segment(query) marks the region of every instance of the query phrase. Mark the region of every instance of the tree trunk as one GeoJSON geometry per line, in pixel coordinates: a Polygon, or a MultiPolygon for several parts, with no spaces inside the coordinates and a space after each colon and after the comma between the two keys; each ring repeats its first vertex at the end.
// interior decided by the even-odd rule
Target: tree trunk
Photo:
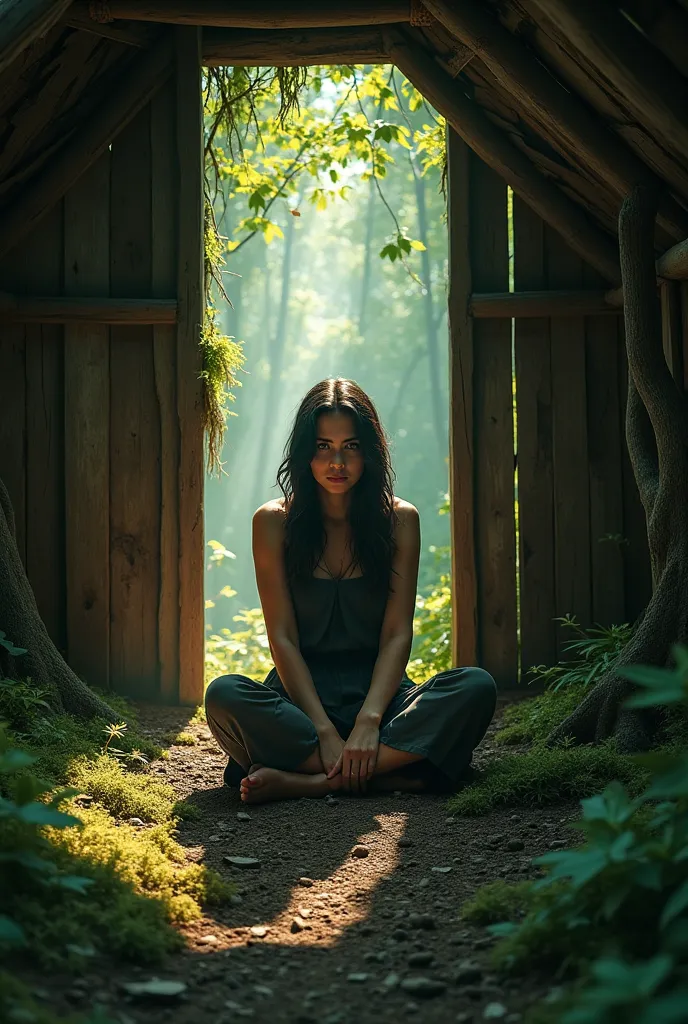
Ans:
{"type": "Polygon", "coordinates": [[[40,616],[15,540],[14,515],[8,492],[0,479],[0,628],[15,647],[24,648],[28,653],[15,657],[11,656],[4,647],[0,646],[0,679],[30,679],[33,686],[46,691],[46,700],[56,712],[66,712],[81,718],[102,717],[112,722],[118,717],[68,666],[53,643],[40,616]]]}
{"type": "Polygon", "coordinates": [[[617,668],[630,665],[669,665],[673,644],[688,642],[688,411],[688,396],[675,386],[663,354],[660,313],[657,301],[653,238],[657,196],[638,185],[624,201],[619,215],[619,231],[629,383],[626,428],[628,448],[646,517],[654,586],[654,593],[640,623],[613,668],[595,686],[579,706],[548,738],[551,744],[569,737],[578,743],[598,742],[615,735],[619,750],[630,753],[649,748],[655,742],[662,717],[655,709],[624,709],[623,704],[633,690],[633,684],[619,676],[617,668]]]}
{"type": "Polygon", "coordinates": [[[357,320],[358,337],[365,338],[368,301],[371,280],[372,258],[372,245],[374,226],[375,203],[377,190],[375,178],[371,176],[369,183],[369,193],[367,198],[363,265],[360,286],[358,315],[357,320]]]}

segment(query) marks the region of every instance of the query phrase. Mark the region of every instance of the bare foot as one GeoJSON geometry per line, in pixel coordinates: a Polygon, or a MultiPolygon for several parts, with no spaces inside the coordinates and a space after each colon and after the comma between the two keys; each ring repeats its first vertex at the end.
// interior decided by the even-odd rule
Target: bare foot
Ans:
{"type": "Polygon", "coordinates": [[[249,774],[241,781],[240,792],[242,801],[248,803],[259,803],[291,798],[308,797],[322,797],[336,788],[324,773],[314,774],[306,774],[282,771],[254,764],[249,770],[249,774]]]}

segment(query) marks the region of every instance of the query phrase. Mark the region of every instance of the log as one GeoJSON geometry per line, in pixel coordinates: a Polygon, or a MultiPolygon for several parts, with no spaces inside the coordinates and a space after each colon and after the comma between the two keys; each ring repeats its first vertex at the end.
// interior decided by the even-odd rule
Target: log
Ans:
{"type": "Polygon", "coordinates": [[[94,20],[89,13],[89,1],[72,4],[67,13],[64,24],[69,27],[114,41],[139,48],[145,48],[150,46],[156,33],[156,27],[143,23],[137,24],[101,23],[94,20]]]}
{"type": "Polygon", "coordinates": [[[477,293],[470,295],[469,312],[475,318],[558,317],[596,315],[607,313],[619,315],[622,311],[619,306],[614,306],[609,300],[610,292],[589,290],[579,291],[557,291],[540,290],[532,291],[481,294],[477,293]]]}
{"type": "Polygon", "coordinates": [[[172,40],[166,36],[152,49],[137,57],[128,75],[117,90],[113,90],[107,100],[99,107],[76,135],[30,183],[19,199],[4,214],[0,223],[0,255],[6,253],[45,216],[84,172],[93,165],[115,137],[149,101],[172,72],[172,40]]]}
{"type": "MultiPolygon", "coordinates": [[[[485,7],[472,0],[427,0],[425,5],[448,30],[478,56],[521,109],[533,115],[551,137],[562,139],[569,152],[581,158],[587,169],[613,188],[622,198],[635,183],[645,183],[650,187],[660,187],[660,181],[620,138],[613,133],[574,93],[563,88],[532,53],[485,7]]],[[[668,195],[660,212],[660,223],[676,238],[685,237],[688,212],[668,195]]]]}
{"type": "Polygon", "coordinates": [[[562,235],[571,248],[599,271],[607,281],[619,282],[618,254],[613,240],[587,220],[581,209],[539,172],[525,155],[495,126],[478,106],[465,95],[460,84],[444,72],[427,52],[398,31],[387,30],[385,38],[389,57],[409,80],[436,108],[476,153],[491,167],[549,224],[562,235]]]}
{"type": "Polygon", "coordinates": [[[623,98],[624,103],[643,126],[656,138],[660,138],[670,150],[685,159],[688,155],[688,124],[685,113],[688,108],[688,82],[612,5],[594,0],[532,0],[533,4],[556,28],[558,35],[579,52],[623,98]]]}
{"type": "Polygon", "coordinates": [[[386,59],[383,36],[379,28],[353,27],[348,29],[258,30],[233,30],[209,28],[203,31],[202,57],[204,66],[265,66],[286,67],[291,66],[384,63],[386,59]]]}
{"type": "Polygon", "coordinates": [[[75,297],[55,297],[15,296],[0,292],[0,322],[5,323],[63,324],[68,323],[80,323],[128,325],[175,324],[177,316],[177,300],[163,299],[122,299],[75,297]]]}
{"type": "Polygon", "coordinates": [[[667,251],[657,261],[657,273],[658,277],[674,280],[684,280],[688,279],[688,238],[685,238],[667,251]]]}
{"type": "Polygon", "coordinates": [[[71,0],[11,0],[2,5],[0,12],[0,73],[6,69],[34,40],[48,32],[61,18],[70,5],[71,0]]]}
{"type": "Polygon", "coordinates": [[[257,3],[234,0],[231,4],[223,0],[198,0],[194,4],[184,0],[170,0],[142,3],[137,0],[114,0],[103,5],[103,18],[132,20],[195,26],[235,28],[314,28],[332,26],[338,28],[360,25],[379,25],[410,21],[411,0],[336,0],[327,4],[314,0],[303,0],[287,3],[282,0],[261,0],[257,3]]]}

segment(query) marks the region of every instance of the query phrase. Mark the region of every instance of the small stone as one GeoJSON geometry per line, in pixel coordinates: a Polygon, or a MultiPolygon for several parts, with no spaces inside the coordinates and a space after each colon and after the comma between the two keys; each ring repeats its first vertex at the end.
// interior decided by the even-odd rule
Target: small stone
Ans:
{"type": "Polygon", "coordinates": [[[175,1001],[187,990],[187,985],[183,982],[153,978],[146,982],[135,982],[125,983],[121,986],[127,994],[135,998],[165,1001],[175,1001]]]}
{"type": "Polygon", "coordinates": [[[257,869],[261,867],[261,862],[258,858],[250,857],[224,855],[223,860],[233,866],[245,869],[257,869]]]}
{"type": "Polygon", "coordinates": [[[452,871],[452,866],[434,866],[430,869],[436,873],[446,874],[452,871]]]}
{"type": "Polygon", "coordinates": [[[364,972],[356,972],[348,975],[347,977],[347,981],[355,983],[362,983],[366,982],[369,978],[369,974],[364,972]]]}
{"type": "Polygon", "coordinates": [[[398,846],[401,848],[409,848],[414,845],[413,841],[410,837],[402,836],[398,841],[398,846]]]}
{"type": "Polygon", "coordinates": [[[144,825],[144,823],[142,819],[138,817],[132,817],[128,820],[128,824],[136,827],[140,827],[144,825]]]}
{"type": "Polygon", "coordinates": [[[242,821],[251,821],[251,815],[244,811],[239,811],[236,816],[237,820],[242,821]]]}
{"type": "Polygon", "coordinates": [[[515,822],[520,822],[521,818],[519,814],[513,814],[515,815],[511,815],[509,820],[512,822],[517,823],[515,822]]]}
{"type": "Polygon", "coordinates": [[[436,979],[421,977],[412,977],[401,980],[401,986],[402,990],[410,994],[424,998],[432,998],[440,995],[444,993],[447,986],[443,981],[436,979]]]}
{"type": "Polygon", "coordinates": [[[311,878],[304,876],[302,876],[297,879],[299,885],[303,887],[311,887],[315,884],[311,878]]]}
{"type": "Polygon", "coordinates": [[[238,1016],[248,1018],[254,1016],[255,1012],[252,1008],[244,1007],[232,1000],[226,1000],[224,1006],[238,1016]]]}
{"type": "Polygon", "coordinates": [[[310,917],[312,913],[311,909],[307,907],[298,907],[298,915],[305,919],[310,917]]]}
{"type": "Polygon", "coordinates": [[[418,888],[423,888],[427,887],[430,883],[430,879],[427,877],[422,877],[418,882],[418,888]]]}
{"type": "Polygon", "coordinates": [[[525,848],[525,844],[523,840],[517,839],[511,839],[507,844],[507,850],[511,852],[516,852],[521,851],[525,848]]]}
{"type": "Polygon", "coordinates": [[[198,944],[207,945],[212,945],[216,944],[218,940],[216,936],[212,934],[207,934],[209,935],[202,936],[197,940],[198,944]]]}
{"type": "Polygon", "coordinates": [[[453,824],[455,821],[455,817],[451,816],[447,818],[446,817],[445,822],[447,824],[453,824]]]}
{"type": "Polygon", "coordinates": [[[507,1008],[502,1003],[496,1002],[490,1002],[485,1007],[483,1011],[483,1019],[490,1020],[500,1019],[506,1016],[507,1012],[507,1008]]]}
{"type": "Polygon", "coordinates": [[[455,984],[460,985],[469,985],[480,980],[483,975],[483,971],[479,964],[467,960],[460,962],[458,969],[454,977],[455,984]]]}
{"type": "Polygon", "coordinates": [[[420,951],[411,954],[408,958],[408,965],[411,967],[427,967],[431,965],[434,959],[432,952],[428,951],[420,951]]]}
{"type": "Polygon", "coordinates": [[[82,807],[89,807],[93,802],[93,796],[86,794],[81,794],[74,798],[77,804],[82,807]]]}
{"type": "Polygon", "coordinates": [[[351,855],[352,857],[360,859],[368,857],[370,851],[368,847],[362,844],[358,844],[351,850],[351,855]]]}
{"type": "Polygon", "coordinates": [[[474,1018],[472,1014],[465,1012],[459,1012],[455,1018],[456,1024],[471,1024],[474,1018]]]}
{"type": "Polygon", "coordinates": [[[292,933],[297,933],[303,931],[306,927],[306,923],[301,917],[297,915],[292,920],[290,929],[292,933]]]}
{"type": "Polygon", "coordinates": [[[428,914],[420,914],[416,913],[410,915],[408,921],[410,927],[423,930],[434,930],[436,926],[434,918],[428,914]]]}
{"type": "Polygon", "coordinates": [[[222,840],[224,838],[220,835],[212,835],[208,837],[208,842],[218,842],[222,840]]]}
{"type": "Polygon", "coordinates": [[[522,1018],[521,1014],[517,1012],[514,1012],[507,1015],[505,1019],[506,1024],[518,1024],[522,1018]]]}
{"type": "Polygon", "coordinates": [[[394,791],[392,795],[396,798],[401,798],[402,796],[402,791],[394,791]]]}
{"type": "Polygon", "coordinates": [[[269,927],[262,925],[255,925],[250,928],[250,932],[252,936],[259,938],[264,938],[269,931],[269,927]]]}
{"type": "Polygon", "coordinates": [[[399,985],[400,979],[399,975],[391,971],[385,978],[382,983],[386,989],[391,989],[395,988],[399,985]]]}
{"type": "Polygon", "coordinates": [[[402,941],[408,938],[407,932],[403,929],[398,927],[393,930],[391,934],[391,938],[397,941],[402,941]]]}
{"type": "Polygon", "coordinates": [[[568,843],[566,840],[554,840],[549,843],[549,849],[559,849],[567,847],[568,843]]]}
{"type": "Polygon", "coordinates": [[[274,990],[270,987],[266,985],[258,984],[253,985],[253,990],[256,994],[267,998],[271,998],[274,994],[274,990]]]}

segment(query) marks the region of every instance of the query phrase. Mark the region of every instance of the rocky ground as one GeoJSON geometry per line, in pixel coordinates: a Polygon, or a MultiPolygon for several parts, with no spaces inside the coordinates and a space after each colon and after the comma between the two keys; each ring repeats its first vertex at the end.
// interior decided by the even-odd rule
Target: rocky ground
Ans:
{"type": "MultiPolygon", "coordinates": [[[[184,929],[189,946],[160,969],[123,968],[106,976],[96,970],[76,983],[67,978],[57,1001],[78,1010],[98,999],[121,1024],[190,1024],[205,1020],[223,1024],[250,1018],[258,1024],[366,1024],[414,1020],[429,1024],[490,1020],[519,1021],[526,1007],[542,999],[553,984],[551,977],[500,979],[488,965],[491,939],[484,929],[466,926],[460,917],[461,903],[487,881],[499,878],[514,880],[534,877],[531,859],[570,838],[566,824],[577,810],[571,805],[540,810],[507,809],[476,819],[449,816],[444,797],[387,795],[356,799],[305,800],[244,808],[235,792],[222,787],[223,757],[204,724],[190,724],[184,710],[152,708],[142,710],[142,726],[154,737],[182,728],[196,736],[195,746],[172,746],[169,757],[151,768],[199,807],[203,818],[182,825],[178,836],[190,859],[208,864],[236,883],[237,893],[231,904],[184,929]],[[128,995],[124,986],[154,978],[183,983],[184,990],[167,998],[128,995]]],[[[491,756],[490,733],[475,757],[478,763],[491,756]]]]}

